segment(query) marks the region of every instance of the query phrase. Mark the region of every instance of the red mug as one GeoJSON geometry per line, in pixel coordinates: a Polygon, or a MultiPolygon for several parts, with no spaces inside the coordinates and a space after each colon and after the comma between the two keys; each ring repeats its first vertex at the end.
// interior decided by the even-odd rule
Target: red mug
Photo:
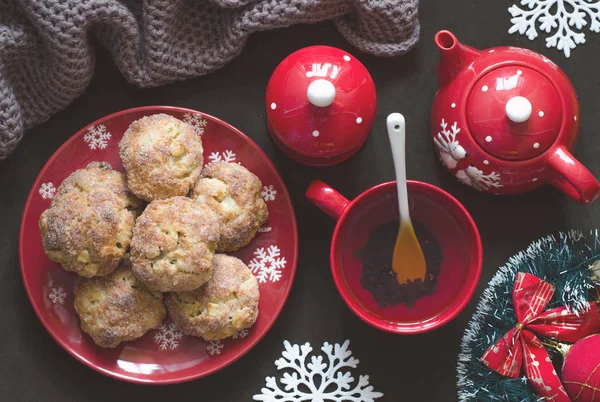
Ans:
{"type": "Polygon", "coordinates": [[[378,329],[398,334],[415,334],[429,331],[448,323],[461,312],[471,299],[479,280],[482,266],[482,247],[479,232],[473,220],[467,211],[453,196],[441,189],[430,184],[408,180],[407,185],[411,218],[414,224],[427,228],[439,246],[442,255],[435,293],[417,298],[414,307],[410,308],[403,304],[381,309],[372,294],[361,285],[362,263],[356,256],[355,252],[364,248],[371,235],[371,230],[383,224],[398,219],[397,189],[395,181],[380,184],[367,190],[351,201],[323,182],[314,180],[306,191],[306,197],[319,208],[337,221],[330,249],[330,263],[333,279],[343,300],[359,318],[378,329]]]}

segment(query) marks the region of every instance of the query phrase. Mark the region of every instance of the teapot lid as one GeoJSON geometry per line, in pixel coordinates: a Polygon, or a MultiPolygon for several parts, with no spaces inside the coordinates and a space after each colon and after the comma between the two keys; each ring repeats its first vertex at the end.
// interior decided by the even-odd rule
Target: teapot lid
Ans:
{"type": "Polygon", "coordinates": [[[525,160],[541,154],[551,146],[560,133],[563,116],[563,109],[560,95],[551,81],[540,72],[523,66],[508,66],[497,68],[482,76],[474,85],[468,98],[467,111],[467,120],[471,134],[481,148],[495,157],[510,160],[525,160]]]}
{"type": "Polygon", "coordinates": [[[368,71],[361,62],[343,50],[327,46],[311,46],[299,50],[286,57],[275,69],[268,83],[266,97],[267,120],[270,132],[275,138],[277,144],[298,157],[295,159],[311,159],[320,160],[319,164],[324,165],[340,162],[339,156],[349,157],[361,147],[367,138],[374,120],[376,108],[376,96],[374,83],[368,71]],[[329,157],[333,163],[321,162],[329,157]]]}

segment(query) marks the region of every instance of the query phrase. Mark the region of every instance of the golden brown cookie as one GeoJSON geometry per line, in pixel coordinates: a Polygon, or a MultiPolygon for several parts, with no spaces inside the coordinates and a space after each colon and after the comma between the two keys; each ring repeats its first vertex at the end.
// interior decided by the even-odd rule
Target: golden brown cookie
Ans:
{"type": "Polygon", "coordinates": [[[125,170],[130,191],[140,198],[148,202],[158,199],[164,199],[174,196],[184,196],[188,194],[200,175],[203,164],[203,148],[201,139],[191,125],[167,114],[156,114],[141,118],[130,125],[119,144],[120,154],[125,170]]]}
{"type": "Polygon", "coordinates": [[[122,264],[116,271],[104,277],[88,279],[80,277],[76,280],[74,306],[77,313],[80,318],[82,330],[90,336],[96,345],[106,348],[115,348],[122,342],[130,341],[141,337],[149,330],[158,328],[166,316],[162,293],[150,291],[138,280],[126,264],[122,264]]]}
{"type": "Polygon", "coordinates": [[[218,213],[222,227],[222,232],[216,252],[233,252],[247,245],[253,238],[258,230],[268,220],[268,208],[261,195],[262,184],[259,178],[244,167],[236,163],[216,162],[210,164],[205,167],[200,178],[191,192],[189,197],[201,204],[205,204],[218,213]]]}
{"type": "Polygon", "coordinates": [[[132,269],[136,276],[151,289],[163,292],[193,290],[209,280],[212,274],[212,261],[221,230],[217,215],[208,207],[197,203],[186,197],[177,196],[164,200],[152,201],[136,221],[131,242],[131,253],[132,269]]]}
{"type": "Polygon", "coordinates": [[[170,293],[165,298],[170,317],[182,332],[189,335],[202,337],[205,341],[223,339],[231,336],[243,329],[251,327],[255,323],[258,316],[259,293],[258,282],[250,270],[242,261],[235,257],[217,253],[213,261],[213,276],[207,283],[196,290],[189,292],[170,293]]]}
{"type": "Polygon", "coordinates": [[[65,270],[74,272],[85,277],[103,276],[115,270],[129,246],[135,218],[141,206],[141,202],[127,192],[126,180],[123,174],[112,169],[107,162],[92,162],[86,168],[75,171],[62,182],[52,200],[50,207],[42,213],[38,222],[45,252],[50,259],[61,264],[65,270]]]}

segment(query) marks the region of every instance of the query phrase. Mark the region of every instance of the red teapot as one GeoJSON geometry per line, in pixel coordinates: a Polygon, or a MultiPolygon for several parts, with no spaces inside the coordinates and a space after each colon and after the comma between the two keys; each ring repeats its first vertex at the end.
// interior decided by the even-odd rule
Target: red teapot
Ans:
{"type": "Polygon", "coordinates": [[[570,154],[578,135],[579,104],[572,84],[559,67],[542,55],[526,49],[514,47],[497,47],[480,51],[460,43],[451,32],[445,30],[436,33],[435,42],[441,54],[437,72],[439,88],[435,96],[431,116],[432,134],[436,151],[443,165],[460,181],[480,191],[496,194],[518,194],[549,183],[580,203],[587,204],[595,200],[600,193],[600,184],[592,174],[570,154]]]}

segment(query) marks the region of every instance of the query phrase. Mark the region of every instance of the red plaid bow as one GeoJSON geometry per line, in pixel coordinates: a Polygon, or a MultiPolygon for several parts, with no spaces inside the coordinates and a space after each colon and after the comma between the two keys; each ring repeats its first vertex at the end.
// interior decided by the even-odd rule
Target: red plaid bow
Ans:
{"type": "Polygon", "coordinates": [[[586,312],[577,314],[569,311],[567,307],[559,307],[543,312],[549,303],[555,291],[554,287],[531,274],[523,273],[518,273],[516,279],[512,298],[518,324],[512,329],[501,337],[497,342],[486,351],[481,360],[486,366],[504,376],[516,378],[520,375],[522,366],[524,361],[526,375],[535,391],[541,396],[556,402],[571,402],[555,371],[550,358],[545,348],[535,334],[558,340],[564,342],[573,343],[582,338],[600,331],[600,314],[596,303],[592,303],[590,310],[586,312]]]}

